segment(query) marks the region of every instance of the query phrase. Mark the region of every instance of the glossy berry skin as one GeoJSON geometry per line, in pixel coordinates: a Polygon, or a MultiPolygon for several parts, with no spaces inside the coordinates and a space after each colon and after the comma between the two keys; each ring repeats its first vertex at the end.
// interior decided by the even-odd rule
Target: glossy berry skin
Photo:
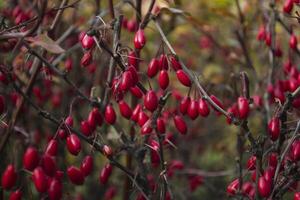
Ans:
{"type": "Polygon", "coordinates": [[[158,132],[162,134],[166,132],[166,128],[164,119],[161,117],[159,117],[156,122],[157,130],[158,132]]]}
{"type": "Polygon", "coordinates": [[[173,56],[171,56],[170,59],[171,65],[175,72],[176,71],[182,69],[182,67],[179,61],[173,56]]]}
{"type": "Polygon", "coordinates": [[[120,102],[119,100],[118,106],[119,104],[119,109],[122,116],[127,119],[130,119],[132,115],[132,111],[128,104],[123,100],[121,100],[120,102]]]}
{"type": "MultiPolygon", "coordinates": [[[[88,121],[94,121],[96,125],[100,127],[101,126],[103,122],[103,118],[98,108],[93,108],[91,112],[89,114],[88,121]],[[91,118],[93,119],[90,119],[91,118]]],[[[91,126],[90,122],[89,125],[91,126]]]]}
{"type": "Polygon", "coordinates": [[[158,73],[159,67],[159,61],[155,58],[153,58],[150,62],[148,66],[147,74],[149,78],[153,78],[158,73]]]}
{"type": "Polygon", "coordinates": [[[293,200],[300,200],[300,192],[296,192],[294,195],[294,196],[293,200]]]}
{"type": "Polygon", "coordinates": [[[85,136],[89,136],[91,135],[93,131],[93,130],[91,129],[95,127],[93,123],[93,122],[90,121],[93,127],[90,127],[89,123],[90,124],[88,121],[85,120],[81,122],[80,126],[80,130],[85,136]]]}
{"type": "Polygon", "coordinates": [[[67,173],[68,177],[71,182],[76,185],[82,185],[84,182],[84,175],[82,171],[76,167],[74,166],[70,166],[69,168],[68,166],[67,173]]]}
{"type": "Polygon", "coordinates": [[[138,122],[139,114],[142,108],[143,107],[139,104],[138,103],[134,109],[133,109],[131,117],[131,120],[135,122],[138,122]]]}
{"type": "Polygon", "coordinates": [[[251,182],[250,181],[246,181],[248,182],[243,183],[242,188],[242,193],[245,195],[249,195],[251,191],[253,188],[253,186],[251,182]]]}
{"type": "Polygon", "coordinates": [[[132,85],[133,87],[133,80],[132,73],[129,71],[125,71],[122,75],[122,76],[120,84],[120,89],[124,91],[125,91],[129,90],[132,85]]]}
{"type": "Polygon", "coordinates": [[[183,135],[186,135],[187,131],[187,126],[184,120],[181,116],[178,115],[174,116],[174,120],[173,118],[175,126],[179,132],[183,135]]]}
{"type": "Polygon", "coordinates": [[[86,67],[91,64],[93,60],[93,56],[91,52],[89,51],[87,52],[85,52],[83,56],[84,57],[82,57],[80,62],[83,67],[86,67]]]}
{"type": "Polygon", "coordinates": [[[156,109],[158,105],[158,98],[155,92],[156,91],[150,90],[149,90],[144,97],[144,105],[146,109],[152,112],[155,110],[156,110],[156,109]]]}
{"type": "Polygon", "coordinates": [[[134,39],[134,45],[136,49],[142,49],[146,43],[146,39],[145,34],[143,29],[139,29],[135,34],[134,39]]]}
{"type": "Polygon", "coordinates": [[[165,54],[161,54],[160,58],[159,59],[159,69],[162,70],[168,70],[169,66],[168,68],[168,63],[167,56],[165,54]]]}
{"type": "Polygon", "coordinates": [[[33,172],[32,179],[36,189],[38,192],[43,193],[47,191],[47,180],[46,175],[44,171],[41,167],[37,167],[33,172]]]}
{"type": "Polygon", "coordinates": [[[268,124],[268,132],[271,138],[271,140],[276,141],[278,138],[280,134],[280,122],[279,118],[275,117],[276,118],[272,118],[268,124]]]}
{"type": "Polygon", "coordinates": [[[256,156],[252,156],[248,159],[247,164],[247,170],[254,170],[256,167],[256,156]]]}
{"type": "MultiPolygon", "coordinates": [[[[221,108],[225,108],[224,107],[220,100],[215,96],[214,95],[210,95],[211,100],[221,108]]],[[[215,110],[217,114],[221,114],[220,113],[217,109],[214,109],[216,108],[212,106],[214,110],[215,110]]]]}
{"type": "Polygon", "coordinates": [[[275,174],[275,168],[271,167],[267,167],[269,168],[266,168],[263,174],[264,179],[271,185],[273,180],[273,178],[275,174]]]}
{"type": "Polygon", "coordinates": [[[83,176],[87,176],[90,175],[93,169],[93,165],[94,161],[93,162],[93,157],[89,155],[87,155],[83,160],[81,164],[81,168],[80,168],[82,172],[85,175],[83,176]]]}
{"type": "Polygon", "coordinates": [[[165,70],[161,70],[159,74],[158,81],[160,88],[164,90],[168,87],[169,83],[169,76],[167,71],[165,70]]]}
{"type": "Polygon", "coordinates": [[[34,170],[35,166],[36,168],[39,162],[39,154],[36,148],[34,147],[28,147],[23,156],[23,167],[26,169],[30,171],[34,170]]]}
{"type": "Polygon", "coordinates": [[[285,0],[284,2],[283,11],[288,14],[292,11],[293,7],[293,0],[285,0]]]}
{"type": "Polygon", "coordinates": [[[258,191],[260,196],[264,198],[268,197],[270,195],[271,191],[271,184],[267,182],[265,178],[262,176],[261,176],[258,181],[258,191]]]}
{"type": "Polygon", "coordinates": [[[116,114],[114,109],[112,105],[110,104],[109,103],[106,107],[105,112],[105,121],[109,124],[114,124],[116,121],[116,114]]]}
{"type": "Polygon", "coordinates": [[[248,100],[244,97],[239,97],[238,100],[237,104],[238,106],[238,111],[240,119],[246,119],[248,116],[250,110],[249,105],[249,104],[248,100]]]}
{"type": "Polygon", "coordinates": [[[180,82],[181,83],[185,86],[187,87],[191,87],[192,83],[188,75],[184,71],[180,69],[181,70],[177,70],[176,75],[178,79],[180,82]]]}
{"type": "Polygon", "coordinates": [[[191,101],[190,97],[185,97],[180,101],[179,110],[181,113],[181,114],[185,115],[187,112],[187,110],[191,101]]]}
{"type": "Polygon", "coordinates": [[[132,77],[132,86],[134,86],[138,83],[139,79],[137,71],[135,67],[133,66],[129,66],[127,69],[128,73],[129,71],[132,77]]]}
{"type": "Polygon", "coordinates": [[[138,115],[138,123],[140,127],[143,127],[146,122],[148,121],[149,117],[145,112],[141,110],[138,115]]]}
{"type": "Polygon", "coordinates": [[[198,110],[198,101],[194,100],[191,100],[191,101],[188,107],[187,112],[188,116],[193,120],[195,120],[198,116],[199,115],[198,110]]]}
{"type": "Polygon", "coordinates": [[[300,142],[299,140],[295,140],[291,148],[292,159],[295,161],[299,161],[300,159],[300,142]]]}
{"type": "Polygon", "coordinates": [[[200,98],[202,99],[199,99],[198,104],[198,110],[199,114],[203,117],[207,117],[209,115],[210,111],[209,107],[207,103],[204,99],[200,98]]]}
{"type": "Polygon", "coordinates": [[[277,166],[278,160],[277,155],[278,154],[273,152],[271,153],[270,154],[268,159],[268,163],[270,167],[276,168],[277,166]]]}
{"type": "Polygon", "coordinates": [[[233,180],[227,187],[227,194],[229,195],[233,195],[231,196],[235,195],[237,190],[238,190],[239,184],[239,180],[237,179],[233,180]]]}
{"type": "Polygon", "coordinates": [[[297,49],[297,38],[293,33],[290,37],[289,44],[291,49],[295,49],[293,50],[297,49]]]}
{"type": "Polygon", "coordinates": [[[50,200],[60,200],[62,197],[62,183],[58,180],[56,178],[52,178],[50,181],[50,184],[49,184],[47,192],[50,200]]]}
{"type": "Polygon", "coordinates": [[[51,156],[56,156],[58,151],[58,144],[57,140],[53,139],[51,139],[48,143],[46,150],[45,149],[45,154],[47,154],[51,156]]]}
{"type": "Polygon", "coordinates": [[[13,191],[10,193],[9,200],[21,200],[22,198],[22,194],[21,190],[15,190],[17,191],[13,191]]]}
{"type": "Polygon", "coordinates": [[[15,168],[12,164],[9,164],[6,168],[2,175],[1,181],[1,185],[3,189],[8,190],[12,188],[15,184],[17,179],[17,174],[15,168]]]}
{"type": "Polygon", "coordinates": [[[100,181],[100,183],[105,184],[106,184],[112,172],[112,165],[110,164],[106,164],[102,170],[101,170],[99,179],[100,181]]]}
{"type": "Polygon", "coordinates": [[[72,154],[76,156],[77,155],[78,155],[81,150],[81,142],[77,135],[73,134],[70,134],[67,138],[66,140],[67,146],[68,151],[72,154]]]}
{"type": "Polygon", "coordinates": [[[65,124],[70,127],[74,126],[73,125],[73,120],[72,116],[68,116],[65,120],[65,124]]]}
{"type": "Polygon", "coordinates": [[[81,44],[84,49],[90,49],[94,47],[95,43],[95,42],[92,36],[90,36],[86,34],[85,34],[81,41],[81,44]]]}
{"type": "Polygon", "coordinates": [[[141,90],[136,86],[132,87],[130,89],[131,94],[135,96],[135,97],[139,99],[143,97],[143,94],[141,90]]]}
{"type": "Polygon", "coordinates": [[[46,175],[50,176],[52,177],[55,173],[57,169],[55,158],[50,156],[46,154],[45,153],[42,157],[41,161],[41,165],[46,175]]]}

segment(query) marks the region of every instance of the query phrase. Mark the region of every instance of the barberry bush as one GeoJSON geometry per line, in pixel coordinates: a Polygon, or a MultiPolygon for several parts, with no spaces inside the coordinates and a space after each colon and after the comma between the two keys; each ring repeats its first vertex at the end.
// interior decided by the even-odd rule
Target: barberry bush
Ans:
{"type": "Polygon", "coordinates": [[[0,171],[1,175],[0,200],[41,199],[57,200],[64,199],[105,199],[167,200],[172,199],[300,199],[300,167],[300,118],[300,73],[298,67],[300,52],[298,41],[300,18],[300,0],[209,0],[92,0],[9,0],[0,2],[0,171]]]}

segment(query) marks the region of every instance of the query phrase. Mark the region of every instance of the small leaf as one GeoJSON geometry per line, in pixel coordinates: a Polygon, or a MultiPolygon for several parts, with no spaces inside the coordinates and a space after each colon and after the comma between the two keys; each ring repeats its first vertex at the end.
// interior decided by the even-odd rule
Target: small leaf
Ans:
{"type": "Polygon", "coordinates": [[[32,45],[35,46],[39,46],[52,53],[56,54],[60,54],[65,52],[65,50],[63,49],[50,38],[48,37],[46,33],[42,34],[41,34],[35,37],[30,37],[26,38],[26,40],[32,42],[32,45]]]}

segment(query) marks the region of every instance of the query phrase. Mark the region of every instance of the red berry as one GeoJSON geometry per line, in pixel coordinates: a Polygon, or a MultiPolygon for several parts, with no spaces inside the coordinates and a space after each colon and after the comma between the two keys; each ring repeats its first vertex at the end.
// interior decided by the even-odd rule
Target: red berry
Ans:
{"type": "Polygon", "coordinates": [[[47,178],[45,173],[41,167],[37,167],[33,172],[32,179],[36,188],[38,192],[42,193],[46,192],[47,188],[47,178]]]}
{"type": "Polygon", "coordinates": [[[129,66],[127,70],[128,71],[131,73],[132,79],[132,86],[136,85],[138,83],[139,79],[137,71],[135,67],[133,66],[129,66]]]}
{"type": "Polygon", "coordinates": [[[134,51],[130,51],[132,52],[129,52],[128,57],[128,65],[131,66],[136,67],[134,68],[138,70],[138,61],[137,56],[134,51]]]}
{"type": "Polygon", "coordinates": [[[242,193],[245,195],[249,195],[252,189],[254,188],[251,182],[247,181],[248,182],[243,183],[242,188],[242,193]]]}
{"type": "Polygon", "coordinates": [[[292,157],[294,161],[299,161],[300,159],[300,142],[299,140],[295,140],[293,144],[291,149],[292,157]]]}
{"type": "Polygon", "coordinates": [[[145,96],[144,97],[144,105],[146,109],[152,112],[155,110],[156,110],[156,109],[158,105],[158,99],[156,94],[153,90],[149,90],[145,96]]]}
{"type": "Polygon", "coordinates": [[[149,124],[144,124],[141,130],[141,134],[143,135],[150,134],[151,133],[153,129],[151,128],[149,124]]]}
{"type": "Polygon", "coordinates": [[[239,180],[237,179],[233,180],[227,187],[227,194],[231,195],[235,195],[237,190],[238,190],[239,184],[239,180]]]}
{"type": "Polygon", "coordinates": [[[23,164],[24,168],[30,171],[34,170],[34,168],[38,166],[39,160],[39,154],[36,148],[34,147],[28,147],[25,153],[24,152],[23,160],[23,164]]]}
{"type": "Polygon", "coordinates": [[[265,198],[269,196],[271,192],[271,184],[265,180],[266,179],[262,176],[261,176],[258,181],[258,191],[261,197],[265,198]]]}
{"type": "Polygon", "coordinates": [[[193,120],[197,118],[199,113],[198,112],[198,101],[194,100],[191,100],[191,101],[188,107],[187,112],[188,116],[193,120]]]}
{"type": "Polygon", "coordinates": [[[272,180],[275,174],[275,168],[271,167],[269,167],[264,171],[263,175],[264,179],[271,185],[272,184],[272,180]]]}
{"type": "Polygon", "coordinates": [[[138,103],[132,112],[131,119],[132,120],[135,122],[138,122],[139,114],[141,110],[141,107],[143,107],[139,104],[138,103]]]}
{"type": "Polygon", "coordinates": [[[47,154],[51,156],[56,156],[57,154],[58,148],[58,144],[57,140],[53,139],[51,139],[48,143],[46,150],[45,149],[45,154],[47,154]]]}
{"type": "Polygon", "coordinates": [[[277,140],[280,134],[280,122],[279,118],[275,117],[276,118],[271,119],[269,123],[268,124],[268,133],[269,133],[272,140],[275,141],[277,140]]]}
{"type": "Polygon", "coordinates": [[[86,49],[90,49],[94,47],[95,43],[94,39],[93,37],[86,34],[85,34],[82,39],[81,42],[82,47],[86,49]]]}
{"type": "Polygon", "coordinates": [[[122,76],[120,84],[120,89],[124,91],[128,91],[126,90],[130,89],[131,86],[133,86],[133,80],[132,73],[129,71],[125,71],[122,75],[122,76]]]}
{"type": "Polygon", "coordinates": [[[112,165],[110,164],[106,164],[102,170],[101,171],[99,179],[102,184],[106,184],[112,172],[112,165]]]}
{"type": "Polygon", "coordinates": [[[182,69],[182,67],[180,63],[177,59],[177,57],[176,59],[173,55],[172,57],[171,55],[170,60],[172,68],[176,71],[182,69]]]}
{"type": "Polygon", "coordinates": [[[142,98],[143,94],[141,90],[136,86],[133,87],[132,88],[131,86],[130,91],[132,94],[133,95],[137,98],[142,98]]]}
{"type": "Polygon", "coordinates": [[[65,124],[71,127],[73,126],[73,120],[72,116],[68,116],[65,120],[65,124]]]}
{"type": "MultiPolygon", "coordinates": [[[[85,120],[83,121],[82,121],[80,125],[81,125],[80,127],[80,131],[86,136],[90,136],[92,133],[92,127],[90,127],[89,122],[85,120]]],[[[94,127],[95,127],[93,123],[92,125],[94,127]]]]}
{"type": "Polygon", "coordinates": [[[261,41],[265,40],[266,36],[266,32],[265,27],[264,25],[261,25],[258,32],[257,36],[257,40],[261,41]]]}
{"type": "Polygon", "coordinates": [[[91,171],[92,173],[93,167],[93,157],[89,155],[87,156],[83,159],[83,160],[81,164],[81,170],[85,177],[86,176],[90,175],[91,171]]]}
{"type": "Polygon", "coordinates": [[[252,156],[248,159],[247,164],[247,170],[254,170],[256,167],[256,156],[252,156]]]}
{"type": "Polygon", "coordinates": [[[179,69],[180,70],[177,70],[176,74],[178,79],[184,86],[189,87],[190,87],[192,83],[188,75],[183,70],[179,69]]]}
{"type": "Polygon", "coordinates": [[[91,64],[93,60],[93,56],[91,52],[89,50],[87,53],[86,51],[81,59],[81,62],[80,62],[82,66],[86,67],[87,66],[91,64]]]}
{"type": "Polygon", "coordinates": [[[2,188],[6,190],[8,190],[12,188],[15,184],[17,179],[17,174],[13,165],[11,164],[9,164],[6,168],[2,175],[1,182],[2,188]]]}
{"type": "Polygon", "coordinates": [[[206,117],[209,115],[210,111],[209,107],[205,100],[201,98],[199,101],[198,106],[198,111],[201,116],[206,117]]]}
{"type": "Polygon", "coordinates": [[[54,178],[52,179],[51,179],[48,189],[48,195],[50,200],[60,200],[62,197],[62,183],[58,180],[54,178]]]}
{"type": "Polygon", "coordinates": [[[166,130],[165,123],[164,119],[161,117],[159,117],[156,122],[157,128],[157,130],[158,132],[163,134],[163,132],[164,134],[166,130]]]}
{"type": "Polygon", "coordinates": [[[140,127],[143,127],[146,122],[147,122],[149,118],[148,115],[143,111],[141,109],[138,115],[138,123],[140,127]]]}
{"type": "Polygon", "coordinates": [[[112,186],[110,186],[106,191],[104,195],[104,200],[112,200],[113,199],[117,192],[117,191],[116,187],[112,186]]]}
{"type": "Polygon", "coordinates": [[[74,166],[70,166],[70,168],[69,166],[67,170],[67,174],[69,178],[69,179],[73,184],[78,185],[82,185],[84,182],[84,175],[82,171],[76,167],[74,166]]]}
{"type": "Polygon", "coordinates": [[[174,123],[178,131],[183,135],[185,135],[187,132],[187,126],[184,120],[181,116],[177,115],[175,116],[174,117],[174,123]]]}
{"type": "Polygon", "coordinates": [[[294,196],[293,200],[300,200],[300,192],[296,192],[294,195],[294,196]]]}
{"type": "MultiPolygon", "coordinates": [[[[99,127],[101,126],[103,122],[103,118],[98,108],[93,108],[91,112],[89,114],[88,121],[90,121],[90,120],[96,123],[96,125],[100,126],[99,127]]],[[[90,125],[93,125],[89,123],[90,126],[93,127],[90,125]]]]}
{"type": "Polygon", "coordinates": [[[186,114],[188,108],[191,101],[190,97],[184,97],[180,102],[179,109],[182,115],[183,113],[183,115],[186,114]]]}
{"type": "Polygon", "coordinates": [[[13,191],[10,193],[9,200],[21,200],[22,198],[22,192],[19,190],[15,190],[17,191],[13,191]]]}
{"type": "Polygon", "coordinates": [[[293,33],[290,37],[289,44],[291,49],[295,49],[293,50],[297,49],[297,38],[293,33]]]}
{"type": "Polygon", "coordinates": [[[165,54],[161,54],[160,58],[159,59],[159,69],[162,70],[168,70],[168,63],[167,56],[165,54]]]}
{"type": "Polygon", "coordinates": [[[239,97],[238,100],[237,104],[238,106],[239,117],[242,119],[246,119],[248,116],[250,108],[249,109],[249,104],[248,100],[244,97],[239,97]]]}
{"type": "Polygon", "coordinates": [[[65,70],[68,72],[72,70],[73,66],[73,62],[71,58],[67,58],[64,64],[65,66],[65,70]]]}
{"type": "Polygon", "coordinates": [[[159,67],[159,61],[155,58],[153,58],[150,62],[148,66],[148,70],[147,73],[148,77],[152,78],[158,73],[159,67]]]}
{"type": "Polygon", "coordinates": [[[45,154],[44,156],[43,154],[41,161],[42,161],[41,165],[44,171],[47,175],[52,177],[55,173],[57,169],[56,162],[54,158],[50,156],[45,154]]]}
{"type": "Polygon", "coordinates": [[[72,154],[74,155],[78,155],[78,154],[81,150],[81,144],[80,140],[77,135],[73,134],[70,134],[67,138],[66,140],[67,146],[68,151],[72,154]]]}
{"type": "MultiPolygon", "coordinates": [[[[221,108],[223,109],[224,107],[220,100],[216,97],[216,96],[212,95],[210,97],[213,102],[221,108]]],[[[217,113],[217,114],[221,114],[220,113],[216,108],[212,106],[213,108],[217,113]]]]}
{"type": "Polygon", "coordinates": [[[283,11],[288,14],[292,11],[293,7],[293,0],[285,0],[283,8],[283,11]]]}
{"type": "Polygon", "coordinates": [[[105,156],[108,157],[112,156],[113,152],[111,147],[107,145],[105,145],[102,147],[102,151],[105,156]]]}
{"type": "Polygon", "coordinates": [[[132,111],[128,104],[123,100],[121,100],[120,102],[119,100],[118,106],[119,104],[119,109],[122,116],[127,119],[130,119],[132,114],[132,111]]]}
{"type": "Polygon", "coordinates": [[[105,112],[105,121],[109,124],[114,124],[116,121],[116,114],[114,109],[112,105],[110,104],[109,103],[106,107],[105,112]]]}
{"type": "Polygon", "coordinates": [[[276,168],[277,166],[278,161],[277,158],[277,154],[273,152],[271,153],[270,154],[268,159],[268,163],[270,167],[276,168]]]}
{"type": "Polygon", "coordinates": [[[143,29],[139,29],[135,34],[134,39],[134,45],[136,49],[142,49],[146,43],[146,39],[145,36],[144,31],[143,29]]]}
{"type": "Polygon", "coordinates": [[[268,32],[266,35],[265,40],[265,44],[268,46],[270,46],[272,41],[272,38],[271,33],[268,32]]]}
{"type": "Polygon", "coordinates": [[[167,71],[165,70],[161,70],[159,74],[158,81],[160,88],[164,90],[168,87],[169,83],[169,76],[167,71]]]}

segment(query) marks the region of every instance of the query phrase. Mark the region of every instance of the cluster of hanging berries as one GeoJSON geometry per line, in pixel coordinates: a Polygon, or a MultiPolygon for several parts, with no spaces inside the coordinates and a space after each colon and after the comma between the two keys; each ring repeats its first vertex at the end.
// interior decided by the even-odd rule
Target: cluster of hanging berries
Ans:
{"type": "MultiPolygon", "coordinates": [[[[59,141],[56,138],[50,139],[42,155],[40,153],[33,145],[27,148],[23,156],[23,169],[31,175],[31,179],[38,193],[47,193],[50,200],[58,200],[62,198],[64,173],[67,175],[70,182],[76,185],[82,185],[87,177],[92,173],[94,164],[93,157],[90,155],[85,156],[82,161],[80,167],[72,166],[74,165],[69,166],[65,172],[59,169],[57,165],[57,157],[59,145],[59,141]]],[[[66,118],[64,125],[66,127],[60,129],[57,134],[61,140],[66,142],[67,149],[72,155],[77,156],[81,150],[81,141],[77,135],[73,133],[70,133],[70,129],[73,125],[73,120],[70,116],[66,118]]],[[[102,125],[102,118],[98,110],[95,107],[90,113],[87,121],[81,122],[81,130],[84,135],[89,136],[92,134],[93,129],[89,129],[102,125]]],[[[18,173],[13,164],[9,164],[2,175],[1,184],[2,188],[6,190],[15,189],[18,177],[18,173]]],[[[107,164],[100,172],[99,180],[101,184],[106,184],[112,172],[112,164],[107,164]]],[[[21,199],[22,193],[20,189],[11,191],[10,200],[16,200],[21,199]]],[[[108,157],[112,155],[112,151],[110,147],[104,144],[103,149],[104,155],[108,157]]],[[[115,196],[113,194],[106,194],[109,196],[115,196]]]]}

